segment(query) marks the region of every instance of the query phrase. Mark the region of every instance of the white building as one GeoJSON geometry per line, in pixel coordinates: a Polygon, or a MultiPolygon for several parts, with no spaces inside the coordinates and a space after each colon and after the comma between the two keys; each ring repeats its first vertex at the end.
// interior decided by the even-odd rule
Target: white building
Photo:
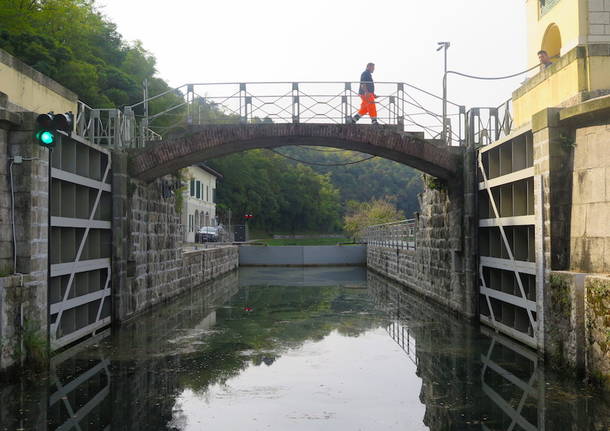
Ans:
{"type": "Polygon", "coordinates": [[[185,242],[195,242],[195,234],[200,227],[217,225],[216,214],[216,181],[223,176],[204,164],[200,164],[186,168],[186,177],[188,180],[187,190],[185,192],[182,216],[182,221],[185,227],[185,242]]]}

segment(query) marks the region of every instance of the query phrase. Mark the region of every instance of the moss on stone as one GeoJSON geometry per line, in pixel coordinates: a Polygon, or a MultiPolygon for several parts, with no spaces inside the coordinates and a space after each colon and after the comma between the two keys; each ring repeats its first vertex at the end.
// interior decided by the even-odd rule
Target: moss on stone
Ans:
{"type": "Polygon", "coordinates": [[[551,274],[550,278],[551,296],[551,309],[554,314],[569,319],[571,315],[572,302],[570,284],[570,277],[566,275],[555,274],[551,274]]]}
{"type": "Polygon", "coordinates": [[[610,278],[606,277],[588,277],[586,283],[586,327],[587,335],[588,367],[590,376],[593,381],[610,389],[610,278]]]}

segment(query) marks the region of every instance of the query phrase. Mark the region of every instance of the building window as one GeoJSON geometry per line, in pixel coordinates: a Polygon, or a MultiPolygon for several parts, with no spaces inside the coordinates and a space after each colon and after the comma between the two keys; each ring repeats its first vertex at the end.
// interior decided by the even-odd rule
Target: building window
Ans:
{"type": "Polygon", "coordinates": [[[197,199],[201,199],[201,183],[200,181],[196,181],[196,197],[197,199]]]}
{"type": "Polygon", "coordinates": [[[190,196],[193,197],[195,196],[195,180],[191,179],[193,180],[190,180],[190,196]]]}
{"type": "Polygon", "coordinates": [[[541,16],[545,14],[557,4],[561,0],[539,0],[540,16],[541,14],[541,16]]]}
{"type": "Polygon", "coordinates": [[[206,201],[209,201],[209,186],[206,186],[206,201]]]}

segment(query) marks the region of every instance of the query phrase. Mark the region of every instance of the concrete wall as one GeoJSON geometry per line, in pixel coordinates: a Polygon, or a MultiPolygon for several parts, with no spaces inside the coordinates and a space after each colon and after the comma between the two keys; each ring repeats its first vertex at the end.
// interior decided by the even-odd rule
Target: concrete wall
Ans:
{"type": "Polygon", "coordinates": [[[240,266],[254,265],[269,266],[293,266],[348,265],[366,265],[366,246],[246,246],[239,247],[239,262],[240,266]]]}
{"type": "Polygon", "coordinates": [[[530,121],[533,115],[542,110],[551,107],[568,107],[599,96],[610,93],[610,75],[607,71],[610,66],[610,43],[579,46],[575,47],[560,58],[555,60],[553,65],[541,71],[529,79],[512,93],[514,122],[515,128],[523,126],[530,121]]]}
{"type": "Polygon", "coordinates": [[[388,247],[368,246],[367,263],[369,269],[382,274],[405,285],[445,306],[449,309],[472,318],[476,313],[474,284],[472,278],[471,259],[472,255],[469,243],[471,217],[464,219],[465,209],[461,186],[455,182],[448,186],[448,190],[433,190],[427,187],[420,197],[421,212],[417,218],[416,241],[416,251],[388,247]]]}
{"type": "Polygon", "coordinates": [[[47,309],[47,257],[48,177],[48,152],[34,143],[33,136],[34,114],[25,112],[16,113],[9,109],[10,103],[5,94],[0,93],[0,341],[0,371],[20,361],[22,352],[28,358],[38,357],[42,353],[37,347],[43,348],[46,341],[47,309]],[[15,199],[14,212],[17,262],[15,268],[13,262],[14,252],[11,201],[10,161],[13,156],[21,156],[27,159],[20,164],[13,165],[13,188],[15,199]],[[27,329],[28,339],[40,341],[36,346],[25,343],[22,351],[22,340],[27,329]],[[15,276],[13,273],[24,274],[15,276]]]}
{"type": "Polygon", "coordinates": [[[0,49],[0,91],[7,94],[14,109],[20,111],[31,111],[39,114],[51,111],[62,113],[70,111],[76,113],[78,96],[66,88],[12,56],[5,51],[0,49]]]}
{"type": "Polygon", "coordinates": [[[182,244],[184,237],[184,229],[174,196],[165,192],[167,184],[176,180],[170,177],[161,178],[149,183],[131,179],[127,172],[127,155],[123,153],[113,152],[113,318],[115,322],[125,321],[152,307],[178,295],[186,290],[236,268],[238,264],[238,247],[228,246],[183,253],[182,244]]]}

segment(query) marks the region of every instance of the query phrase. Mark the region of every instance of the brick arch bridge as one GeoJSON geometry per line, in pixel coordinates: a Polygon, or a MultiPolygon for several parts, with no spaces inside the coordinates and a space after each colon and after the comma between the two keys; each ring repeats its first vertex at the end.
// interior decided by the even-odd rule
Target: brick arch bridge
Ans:
{"type": "Polygon", "coordinates": [[[131,163],[131,175],[145,181],[150,181],[158,177],[174,172],[179,169],[208,159],[225,156],[233,153],[260,148],[269,148],[292,145],[325,146],[357,151],[389,159],[412,167],[439,178],[450,179],[458,172],[461,158],[459,148],[443,146],[413,135],[398,132],[392,128],[367,125],[291,124],[251,124],[200,126],[191,130],[186,136],[149,143],[145,149],[135,150],[131,163]]]}

